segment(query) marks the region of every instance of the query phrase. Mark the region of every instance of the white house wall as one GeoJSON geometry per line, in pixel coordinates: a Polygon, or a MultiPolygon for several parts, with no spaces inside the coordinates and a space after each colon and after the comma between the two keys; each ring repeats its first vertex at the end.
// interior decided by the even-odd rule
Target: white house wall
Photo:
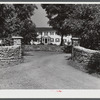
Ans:
{"type": "MultiPolygon", "coordinates": [[[[47,36],[45,36],[45,32],[42,32],[42,37],[49,37],[54,39],[54,41],[52,43],[50,40],[50,43],[58,45],[60,45],[61,41],[61,36],[57,35],[55,31],[54,34],[55,35],[51,35],[49,31],[47,36]],[[59,42],[56,42],[56,39],[59,39],[59,42]]],[[[68,36],[64,36],[63,39],[66,39],[67,42],[65,42],[66,46],[68,41],[71,42],[71,40],[72,36],[70,35],[68,36]]],[[[41,34],[38,32],[37,31],[38,37],[36,38],[41,39],[41,34]]],[[[38,42],[34,42],[34,44],[40,44],[40,41],[36,41],[38,42]]]]}

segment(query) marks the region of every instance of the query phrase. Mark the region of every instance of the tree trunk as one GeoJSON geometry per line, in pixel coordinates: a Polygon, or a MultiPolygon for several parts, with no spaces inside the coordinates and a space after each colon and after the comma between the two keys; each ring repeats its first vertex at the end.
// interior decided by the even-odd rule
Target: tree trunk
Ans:
{"type": "Polygon", "coordinates": [[[42,43],[42,31],[41,33],[41,45],[42,43]]]}
{"type": "Polygon", "coordinates": [[[63,38],[63,34],[61,34],[61,41],[60,46],[63,46],[64,44],[63,38]]]}

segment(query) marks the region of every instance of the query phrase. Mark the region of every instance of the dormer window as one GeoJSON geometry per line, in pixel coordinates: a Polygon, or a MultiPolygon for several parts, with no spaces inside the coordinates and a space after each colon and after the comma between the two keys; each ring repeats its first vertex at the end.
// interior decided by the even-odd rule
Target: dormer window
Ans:
{"type": "Polygon", "coordinates": [[[52,31],[51,30],[50,35],[54,35],[54,32],[52,31]]]}
{"type": "Polygon", "coordinates": [[[44,35],[47,36],[48,34],[48,32],[44,32],[44,35]]]}

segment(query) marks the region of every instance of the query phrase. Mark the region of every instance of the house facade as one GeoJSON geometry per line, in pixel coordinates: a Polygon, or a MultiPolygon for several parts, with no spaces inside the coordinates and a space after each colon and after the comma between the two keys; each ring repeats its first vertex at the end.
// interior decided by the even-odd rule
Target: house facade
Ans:
{"type": "MultiPolygon", "coordinates": [[[[41,43],[45,45],[52,44],[60,45],[61,41],[61,36],[56,34],[56,30],[55,30],[51,28],[44,28],[40,27],[42,28],[37,28],[37,32],[38,38],[37,36],[37,41],[34,42],[34,44],[41,44],[41,43]]],[[[63,37],[63,38],[65,45],[71,45],[71,40],[72,36],[70,35],[66,36],[63,37]]]]}

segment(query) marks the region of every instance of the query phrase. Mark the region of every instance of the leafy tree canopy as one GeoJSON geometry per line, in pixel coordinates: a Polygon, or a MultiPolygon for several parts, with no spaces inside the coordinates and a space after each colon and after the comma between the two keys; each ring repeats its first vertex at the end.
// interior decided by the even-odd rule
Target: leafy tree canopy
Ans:
{"type": "Polygon", "coordinates": [[[2,37],[6,37],[14,35],[19,35],[23,36],[23,42],[24,40],[26,44],[27,43],[32,39],[36,38],[35,27],[35,26],[31,20],[31,16],[34,14],[34,10],[38,8],[34,5],[30,4],[1,4],[0,7],[1,8],[0,11],[0,36],[2,37]],[[27,36],[27,40],[26,38],[27,36]],[[34,29],[31,29],[32,28],[34,29]]]}
{"type": "Polygon", "coordinates": [[[77,36],[81,37],[81,45],[88,48],[96,49],[96,48],[98,45],[98,43],[100,39],[100,27],[99,29],[100,25],[100,5],[93,4],[95,5],[90,4],[86,5],[87,4],[75,4],[77,5],[73,4],[43,4],[42,6],[45,10],[47,14],[48,19],[49,17],[49,22],[48,22],[53,28],[57,30],[59,35],[63,36],[64,35],[72,34],[73,36],[77,36]]]}
{"type": "Polygon", "coordinates": [[[66,7],[66,5],[58,4],[43,4],[42,6],[44,10],[45,8],[45,10],[47,14],[48,19],[49,17],[49,22],[48,22],[50,26],[51,26],[55,29],[57,30],[57,34],[60,35],[61,35],[61,45],[63,45],[63,36],[66,35],[67,35],[66,32],[64,25],[65,22],[63,21],[68,18],[70,13],[73,11],[73,8],[71,8],[72,6],[71,5],[67,5],[66,7]]]}

